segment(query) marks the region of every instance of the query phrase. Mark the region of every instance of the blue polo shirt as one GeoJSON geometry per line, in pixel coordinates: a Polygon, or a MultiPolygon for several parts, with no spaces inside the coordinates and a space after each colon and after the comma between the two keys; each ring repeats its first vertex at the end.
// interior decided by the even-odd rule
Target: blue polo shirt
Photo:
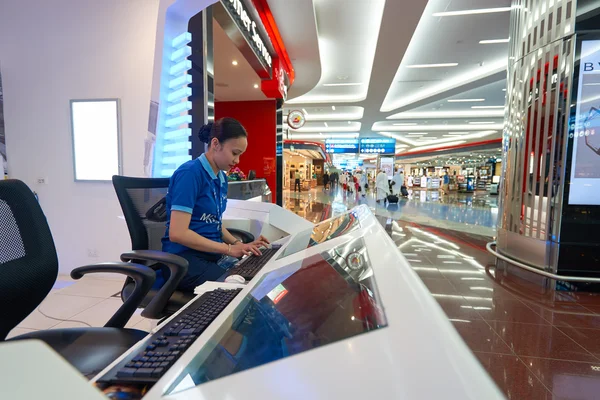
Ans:
{"type": "MultiPolygon", "coordinates": [[[[221,220],[227,204],[227,176],[220,170],[217,177],[204,154],[198,158],[187,162],[180,166],[172,175],[166,197],[167,213],[167,229],[162,240],[163,246],[163,251],[174,254],[178,254],[191,249],[178,243],[174,243],[169,240],[169,232],[171,211],[181,211],[191,214],[189,229],[208,239],[218,242],[222,242],[221,220]]],[[[218,259],[221,255],[210,253],[202,253],[209,259],[218,259]]]]}

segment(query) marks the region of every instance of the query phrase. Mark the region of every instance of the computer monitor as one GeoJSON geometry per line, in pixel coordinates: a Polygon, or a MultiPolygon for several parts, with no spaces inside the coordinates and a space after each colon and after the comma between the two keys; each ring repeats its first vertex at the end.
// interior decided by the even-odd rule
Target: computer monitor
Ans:
{"type": "Polygon", "coordinates": [[[287,243],[284,249],[279,256],[278,259],[285,257],[335,238],[353,231],[360,228],[360,224],[358,216],[355,212],[348,212],[339,216],[326,220],[315,225],[314,227],[298,233],[287,243]]]}
{"type": "Polygon", "coordinates": [[[326,252],[320,253],[265,274],[260,282],[240,303],[225,322],[172,383],[166,394],[176,393],[207,382],[218,379],[358,335],[386,327],[387,321],[379,296],[369,257],[363,238],[349,240],[326,252]]]}

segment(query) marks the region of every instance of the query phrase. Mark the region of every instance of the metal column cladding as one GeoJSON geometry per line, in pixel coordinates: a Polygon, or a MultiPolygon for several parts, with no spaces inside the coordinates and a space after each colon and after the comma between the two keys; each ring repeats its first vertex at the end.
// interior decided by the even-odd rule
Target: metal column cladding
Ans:
{"type": "Polygon", "coordinates": [[[569,102],[572,86],[574,51],[575,0],[513,0],[512,4],[507,82],[507,97],[503,143],[503,165],[499,204],[498,239],[498,251],[517,260],[531,264],[543,269],[555,271],[557,267],[550,256],[551,240],[558,236],[563,196],[569,109],[569,102]]]}

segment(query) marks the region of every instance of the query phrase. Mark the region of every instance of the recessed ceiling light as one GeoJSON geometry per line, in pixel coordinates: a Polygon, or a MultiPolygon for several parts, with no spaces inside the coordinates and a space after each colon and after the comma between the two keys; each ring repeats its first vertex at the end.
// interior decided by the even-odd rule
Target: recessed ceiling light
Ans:
{"type": "Polygon", "coordinates": [[[337,110],[336,109],[334,105],[331,106],[333,111],[337,110]]]}
{"type": "Polygon", "coordinates": [[[232,65],[237,66],[238,64],[239,63],[235,60],[233,60],[232,63],[232,65]]]}
{"type": "Polygon", "coordinates": [[[486,125],[493,124],[496,122],[490,121],[481,121],[483,122],[477,121],[473,121],[475,122],[469,122],[469,124],[474,125],[486,125]]]}
{"type": "Polygon", "coordinates": [[[323,84],[323,86],[329,86],[327,87],[338,86],[359,86],[363,84],[361,83],[329,83],[327,84],[323,84]]]}
{"type": "Polygon", "coordinates": [[[407,68],[436,68],[449,67],[453,67],[458,66],[458,63],[440,63],[436,64],[419,64],[409,65],[405,67],[407,68]]]}
{"type": "Polygon", "coordinates": [[[479,44],[491,44],[508,43],[509,41],[508,37],[507,39],[501,39],[483,40],[479,41],[479,44]]]}
{"type": "Polygon", "coordinates": [[[326,122],[324,122],[325,127],[329,127],[328,123],[326,122]]]}
{"type": "Polygon", "coordinates": [[[349,121],[348,120],[348,124],[351,124],[353,122],[349,121]]]}
{"type": "Polygon", "coordinates": [[[473,106],[470,108],[475,109],[502,109],[506,107],[502,105],[503,106],[473,106]]]}
{"type": "Polygon", "coordinates": [[[496,110],[484,111],[478,111],[466,110],[464,111],[446,111],[442,112],[438,111],[432,112],[405,112],[392,115],[386,118],[389,120],[407,120],[441,118],[484,118],[503,117],[505,112],[496,110]]]}
{"type": "Polygon", "coordinates": [[[258,84],[254,84],[254,88],[257,89],[259,88],[259,85],[258,84]]]}
{"type": "Polygon", "coordinates": [[[505,88],[504,88],[501,90],[505,92],[508,90],[505,88]]]}
{"type": "Polygon", "coordinates": [[[397,126],[413,126],[418,124],[416,123],[395,123],[392,125],[397,126]]]}
{"type": "Polygon", "coordinates": [[[501,7],[497,8],[476,9],[468,10],[449,11],[434,13],[432,16],[436,17],[455,16],[469,15],[478,14],[497,13],[502,12],[507,12],[511,10],[511,7],[501,7]]]}
{"type": "Polygon", "coordinates": [[[486,100],[482,98],[477,98],[479,99],[452,99],[446,100],[450,103],[471,102],[482,102],[486,100]]]}

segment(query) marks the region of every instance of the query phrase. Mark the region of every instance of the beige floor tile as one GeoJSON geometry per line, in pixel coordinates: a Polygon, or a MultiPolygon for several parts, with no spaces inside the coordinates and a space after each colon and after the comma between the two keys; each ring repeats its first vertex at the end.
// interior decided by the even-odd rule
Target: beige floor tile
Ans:
{"type": "Polygon", "coordinates": [[[89,326],[83,323],[75,321],[64,321],[53,327],[50,329],[58,329],[77,328],[88,328],[89,326]]]}
{"type": "Polygon", "coordinates": [[[75,296],[97,297],[106,299],[121,291],[123,285],[123,281],[119,281],[88,278],[90,277],[85,277],[69,286],[55,291],[55,293],[59,294],[75,296]]]}
{"type": "Polygon", "coordinates": [[[58,293],[52,293],[47,296],[38,308],[42,312],[49,317],[60,319],[68,319],[77,314],[103,301],[103,298],[94,297],[72,296],[60,294],[58,293]]]}
{"type": "Polygon", "coordinates": [[[43,315],[36,309],[16,327],[19,328],[34,329],[39,330],[44,329],[48,329],[60,323],[61,321],[56,320],[48,318],[43,315]]]}
{"type": "Polygon", "coordinates": [[[70,319],[84,322],[89,324],[94,327],[102,327],[114,314],[122,304],[121,300],[117,298],[108,298],[88,309],[70,318],[70,319]]]}
{"type": "Polygon", "coordinates": [[[148,332],[149,332],[157,326],[158,322],[159,321],[155,320],[143,318],[143,320],[138,323],[132,328],[136,329],[141,330],[148,332]]]}
{"type": "Polygon", "coordinates": [[[15,328],[8,334],[6,339],[8,339],[24,334],[37,331],[36,329],[32,329],[22,328],[16,327],[18,328],[15,328]]]}

